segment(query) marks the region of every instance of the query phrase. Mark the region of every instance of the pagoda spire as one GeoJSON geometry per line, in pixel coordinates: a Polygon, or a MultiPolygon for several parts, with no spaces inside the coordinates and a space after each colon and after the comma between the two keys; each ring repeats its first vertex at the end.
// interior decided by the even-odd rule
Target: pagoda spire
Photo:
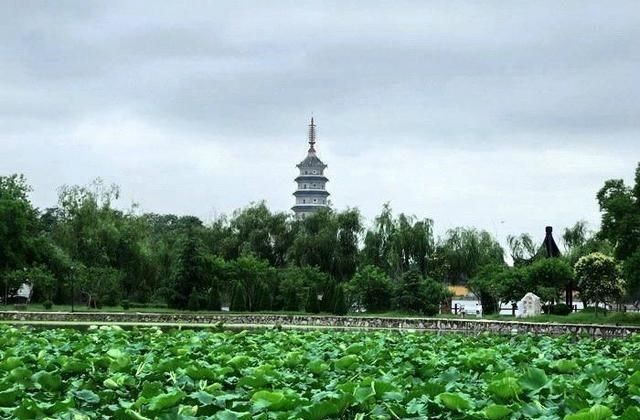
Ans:
{"type": "Polygon", "coordinates": [[[314,152],[315,154],[315,148],[314,148],[316,141],[316,126],[314,122],[314,118],[312,117],[311,116],[311,121],[309,127],[309,136],[308,134],[309,139],[309,143],[310,147],[309,152],[314,152]]]}

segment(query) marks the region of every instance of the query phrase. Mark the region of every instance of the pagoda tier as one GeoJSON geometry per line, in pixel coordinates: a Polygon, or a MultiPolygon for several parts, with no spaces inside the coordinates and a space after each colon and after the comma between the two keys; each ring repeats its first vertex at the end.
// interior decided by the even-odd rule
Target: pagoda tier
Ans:
{"type": "Polygon", "coordinates": [[[324,182],[324,183],[328,182],[328,178],[323,175],[300,175],[293,180],[298,183],[303,182],[311,183],[316,182],[324,182]]]}
{"type": "Polygon", "coordinates": [[[331,194],[329,192],[323,189],[306,189],[302,190],[297,190],[292,194],[296,197],[311,197],[311,198],[320,196],[323,197],[327,197],[331,194]]]}

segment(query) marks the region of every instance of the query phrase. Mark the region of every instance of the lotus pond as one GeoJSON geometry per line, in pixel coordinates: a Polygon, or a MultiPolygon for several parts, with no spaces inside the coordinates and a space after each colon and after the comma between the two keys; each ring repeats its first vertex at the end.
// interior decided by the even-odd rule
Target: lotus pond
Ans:
{"type": "Polygon", "coordinates": [[[142,419],[146,418],[289,419],[351,419],[448,418],[640,419],[640,336],[623,340],[601,340],[523,336],[476,336],[386,332],[284,331],[239,332],[202,330],[121,329],[113,326],[86,330],[18,328],[0,325],[0,418],[142,419]]]}

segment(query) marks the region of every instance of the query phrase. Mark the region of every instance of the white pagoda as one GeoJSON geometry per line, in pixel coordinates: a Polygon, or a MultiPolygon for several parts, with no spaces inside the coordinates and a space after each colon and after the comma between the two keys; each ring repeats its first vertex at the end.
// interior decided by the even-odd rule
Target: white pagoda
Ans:
{"type": "Polygon", "coordinates": [[[293,194],[295,197],[295,204],[292,209],[298,217],[304,217],[322,208],[328,207],[328,199],[329,193],[326,189],[326,184],[328,180],[324,175],[324,170],[328,167],[318,157],[315,150],[316,136],[316,126],[312,116],[309,128],[308,142],[310,146],[306,157],[302,162],[298,164],[299,174],[295,179],[297,185],[297,189],[293,194]]]}

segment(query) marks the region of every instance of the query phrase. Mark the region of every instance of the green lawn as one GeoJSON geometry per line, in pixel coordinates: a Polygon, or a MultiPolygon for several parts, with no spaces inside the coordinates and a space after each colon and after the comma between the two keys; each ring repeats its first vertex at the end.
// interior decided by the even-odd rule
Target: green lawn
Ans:
{"type": "Polygon", "coordinates": [[[633,326],[640,326],[640,313],[635,313],[629,312],[625,313],[617,312],[610,312],[607,314],[600,313],[596,316],[592,311],[573,313],[567,316],[555,315],[544,315],[523,319],[518,319],[511,316],[497,315],[486,316],[487,319],[506,320],[520,320],[528,322],[540,322],[588,324],[630,325],[633,326]]]}

